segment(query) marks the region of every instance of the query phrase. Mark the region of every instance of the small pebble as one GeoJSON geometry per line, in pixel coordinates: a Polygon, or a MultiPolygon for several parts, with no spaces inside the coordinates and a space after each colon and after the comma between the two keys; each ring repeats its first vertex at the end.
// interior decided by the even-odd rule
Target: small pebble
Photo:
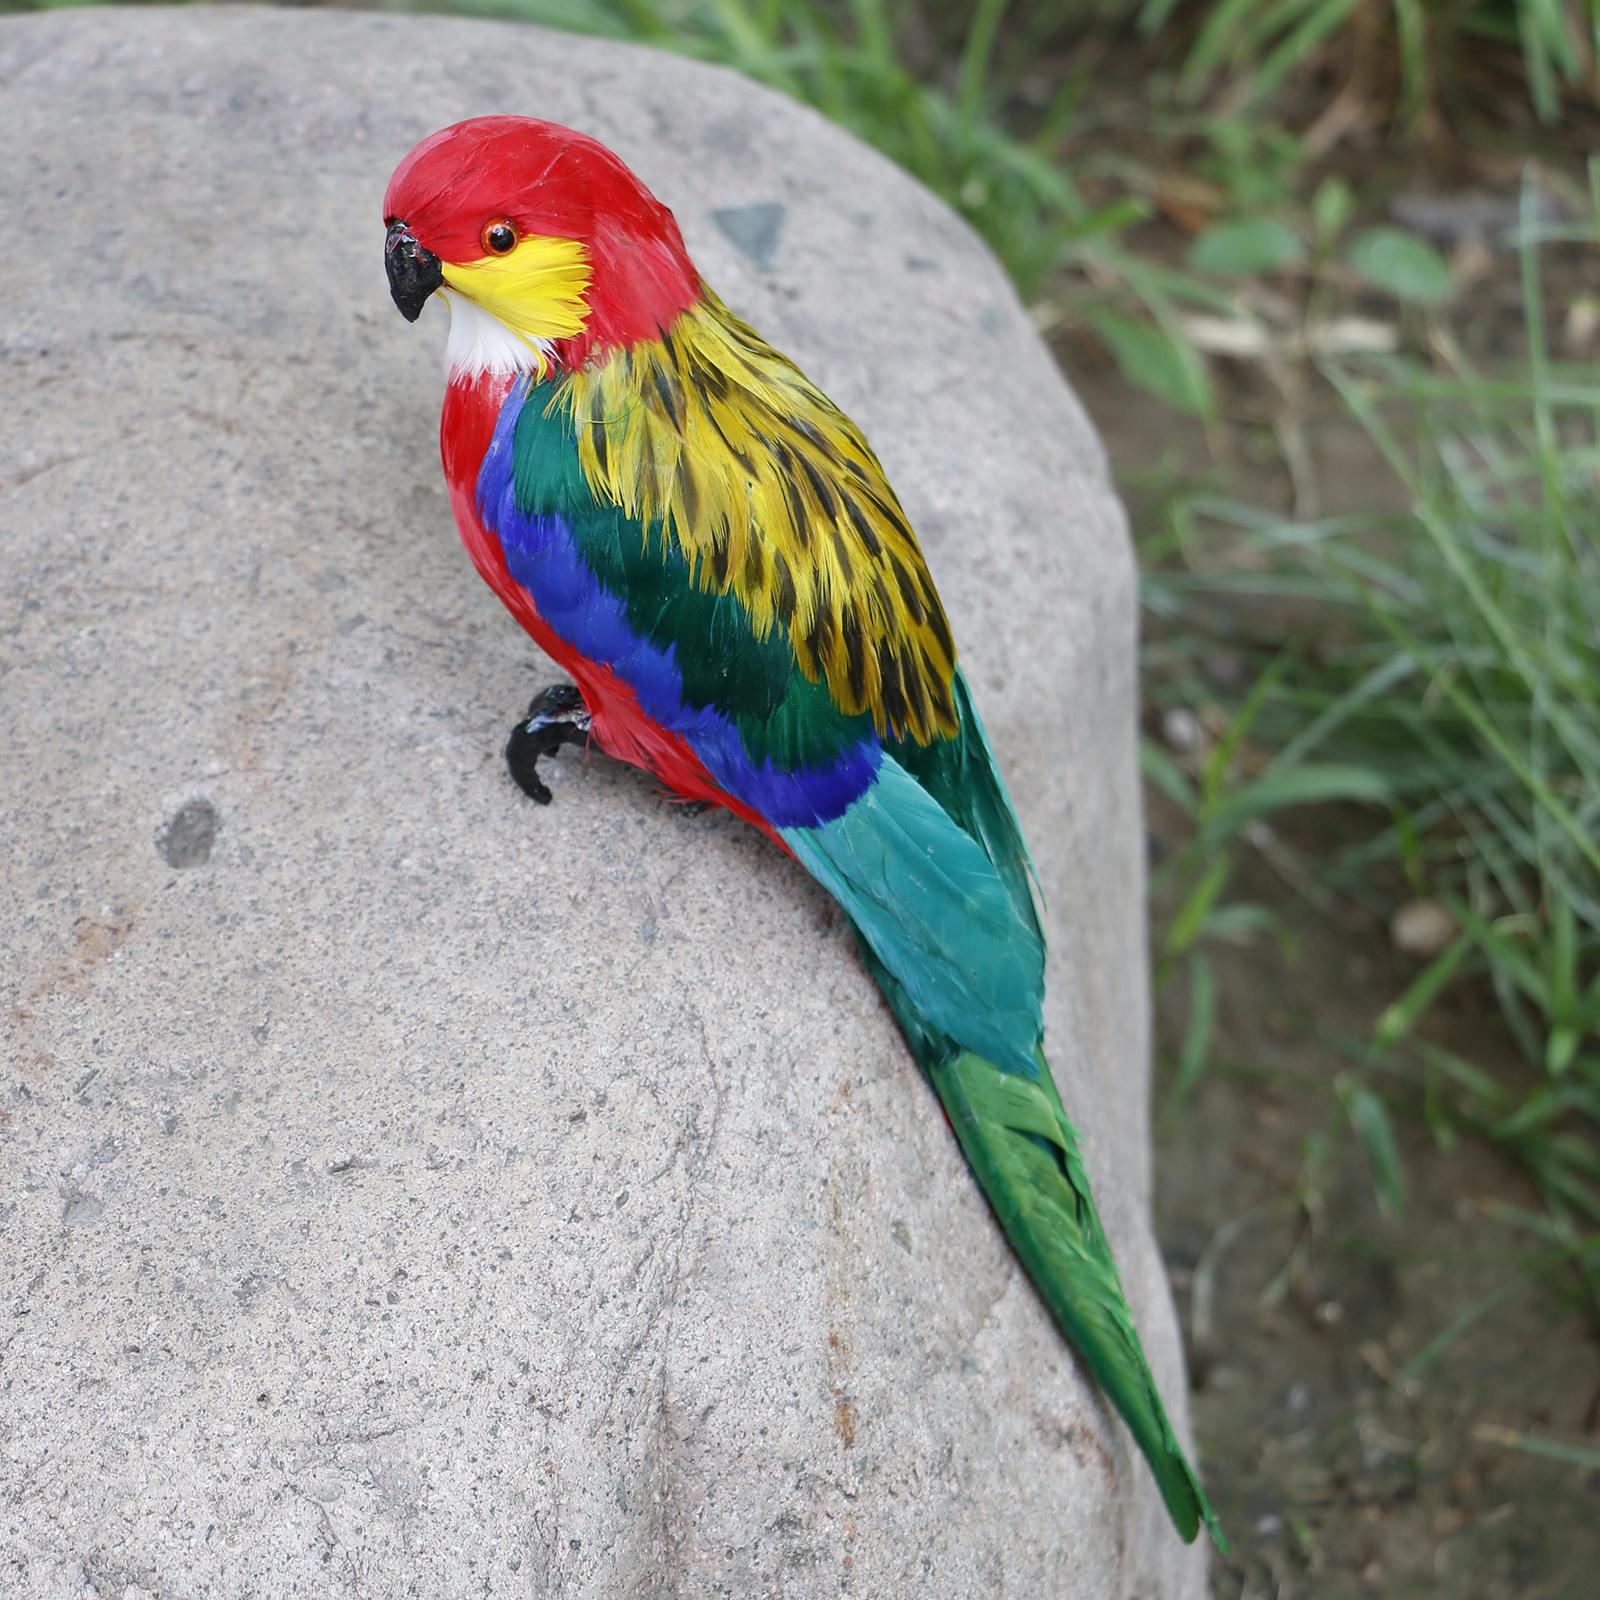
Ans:
{"type": "Polygon", "coordinates": [[[1423,958],[1430,958],[1440,953],[1457,935],[1458,928],[1450,913],[1435,900],[1413,900],[1401,906],[1395,913],[1390,924],[1391,943],[1399,950],[1423,958]]]}
{"type": "Polygon", "coordinates": [[[1191,711],[1185,708],[1170,708],[1162,713],[1161,728],[1163,741],[1174,751],[1184,754],[1192,753],[1202,748],[1207,741],[1205,730],[1199,718],[1191,711]]]}
{"type": "Polygon", "coordinates": [[[1596,337],[1600,332],[1600,299],[1590,296],[1580,296],[1569,307],[1564,320],[1564,337],[1573,355],[1583,357],[1588,355],[1596,343],[1596,337]]]}

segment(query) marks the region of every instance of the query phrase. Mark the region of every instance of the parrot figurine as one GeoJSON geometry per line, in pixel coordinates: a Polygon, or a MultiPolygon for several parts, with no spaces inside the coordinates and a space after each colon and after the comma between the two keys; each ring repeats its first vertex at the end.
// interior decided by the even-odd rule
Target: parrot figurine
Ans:
{"type": "Polygon", "coordinates": [[[455,518],[474,566],[540,648],[573,680],[538,693],[506,745],[511,774],[534,801],[551,801],[537,762],[578,741],[647,770],[676,798],[726,807],[796,858],[844,908],[869,967],[1006,1235],[1060,1328],[1133,1432],[1182,1537],[1221,1530],[1166,1414],[1132,1319],[1078,1147],[1041,1046],[1045,950],[1021,828],[958,660],[945,612],[905,513],[859,427],[701,281],[671,214],[620,159],[595,139],[543,120],[487,115],[433,133],[400,162],[385,192],[385,265],[394,304],[412,322],[435,294],[450,310],[440,448],[455,518]]]}

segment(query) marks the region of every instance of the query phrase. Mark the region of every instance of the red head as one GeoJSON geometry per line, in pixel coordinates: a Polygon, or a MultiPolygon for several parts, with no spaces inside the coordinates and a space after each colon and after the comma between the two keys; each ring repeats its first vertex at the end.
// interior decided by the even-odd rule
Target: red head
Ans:
{"type": "Polygon", "coordinates": [[[389,234],[386,256],[395,301],[413,321],[430,290],[443,287],[457,311],[457,295],[505,325],[510,337],[530,340],[559,365],[580,366],[592,350],[657,336],[699,295],[699,281],[674,219],[619,158],[594,139],[550,122],[517,116],[489,116],[461,122],[431,135],[402,160],[390,180],[383,205],[389,234]]]}

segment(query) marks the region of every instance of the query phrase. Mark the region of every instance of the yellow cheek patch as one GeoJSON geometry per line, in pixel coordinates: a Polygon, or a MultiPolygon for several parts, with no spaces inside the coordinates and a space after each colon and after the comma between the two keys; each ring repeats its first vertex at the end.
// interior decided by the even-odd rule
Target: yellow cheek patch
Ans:
{"type": "MultiPolygon", "coordinates": [[[[489,256],[468,264],[441,264],[445,284],[473,300],[479,307],[531,342],[568,338],[582,331],[588,309],[585,295],[592,274],[587,250],[581,242],[563,237],[528,235],[504,256],[489,256]]],[[[541,375],[545,365],[541,354],[541,375]]]]}

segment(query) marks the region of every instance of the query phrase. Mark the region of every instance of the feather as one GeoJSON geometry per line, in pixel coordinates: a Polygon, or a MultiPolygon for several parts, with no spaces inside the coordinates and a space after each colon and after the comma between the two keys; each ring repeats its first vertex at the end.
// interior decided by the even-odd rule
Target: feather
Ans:
{"type": "Polygon", "coordinates": [[[794,854],[837,898],[918,1015],[935,1031],[961,1040],[1012,1072],[1035,1075],[1043,991],[1044,947],[1030,910],[1024,919],[984,850],[897,761],[885,754],[875,783],[838,818],[820,827],[780,830],[794,854]]]}
{"type": "Polygon", "coordinates": [[[1042,1053],[1033,1077],[1004,1072],[972,1051],[962,1051],[925,1065],[967,1159],[1011,1244],[1058,1325],[1123,1418],[1150,1465],[1174,1523],[1185,1540],[1192,1540],[1202,1522],[1223,1553],[1229,1548],[1202,1487],[1174,1433],[1140,1343],[1093,1199],[1073,1128],[1066,1117],[1042,1053]]]}
{"type": "MultiPolygon", "coordinates": [[[[1014,1249],[1062,1331],[1116,1407],[1149,1461],[1175,1525],[1190,1540],[1203,1522],[1223,1550],[1227,1544],[1168,1419],[1144,1353],[1095,1207],[1086,1170],[1042,1050],[1043,945],[1029,889],[1027,857],[1012,809],[975,716],[957,767],[976,827],[969,833],[892,755],[884,754],[877,781],[840,818],[823,828],[782,830],[783,839],[852,917],[871,969],[945,1110],[971,1168],[1014,1249]],[[1010,869],[1003,873],[993,858],[997,849],[1010,869]]],[[[959,683],[958,700],[969,710],[965,683],[959,683]]]]}

